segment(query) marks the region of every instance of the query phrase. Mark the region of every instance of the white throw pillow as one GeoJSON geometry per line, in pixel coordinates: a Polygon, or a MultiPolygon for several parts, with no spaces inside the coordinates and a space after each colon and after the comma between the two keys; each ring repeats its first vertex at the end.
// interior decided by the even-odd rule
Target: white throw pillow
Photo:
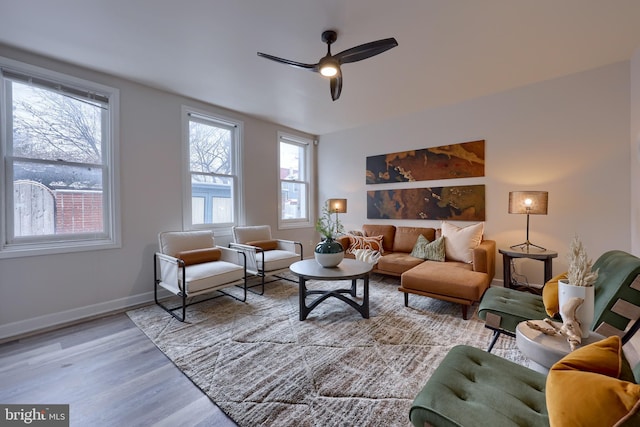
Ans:
{"type": "Polygon", "coordinates": [[[445,239],[445,253],[447,259],[467,263],[473,263],[473,250],[479,245],[482,240],[484,224],[480,223],[461,228],[445,221],[441,224],[442,235],[445,239]]]}

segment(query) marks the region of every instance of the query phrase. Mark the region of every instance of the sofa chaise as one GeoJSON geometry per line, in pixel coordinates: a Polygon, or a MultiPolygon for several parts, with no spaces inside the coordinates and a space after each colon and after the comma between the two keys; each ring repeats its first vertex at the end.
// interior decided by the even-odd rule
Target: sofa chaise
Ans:
{"type": "MultiPolygon", "coordinates": [[[[447,235],[443,235],[442,229],[370,224],[364,224],[361,231],[362,236],[346,235],[340,237],[339,241],[347,251],[345,256],[353,257],[348,248],[362,247],[362,239],[374,249],[380,247],[382,255],[374,267],[373,272],[385,275],[400,277],[401,284],[398,290],[404,293],[404,304],[408,307],[408,295],[412,294],[429,297],[461,304],[463,319],[467,319],[467,308],[480,300],[494,278],[496,245],[495,241],[480,238],[477,245],[468,251],[468,259],[453,258],[449,252],[445,251],[444,259],[437,261],[411,256],[421,235],[430,243],[443,238],[444,249],[447,247],[447,235]]],[[[443,227],[448,226],[457,231],[458,227],[443,223],[443,227]]]]}

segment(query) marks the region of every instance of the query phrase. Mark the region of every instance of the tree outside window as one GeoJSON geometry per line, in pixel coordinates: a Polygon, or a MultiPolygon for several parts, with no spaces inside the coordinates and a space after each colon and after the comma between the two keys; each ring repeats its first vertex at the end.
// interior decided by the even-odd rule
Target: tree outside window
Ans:
{"type": "Polygon", "coordinates": [[[233,225],[236,221],[237,166],[238,134],[238,124],[226,122],[215,117],[188,110],[186,114],[188,125],[187,131],[188,163],[191,187],[190,213],[191,223],[185,226],[212,226],[216,227],[233,225]]]}
{"type": "Polygon", "coordinates": [[[2,122],[7,131],[2,133],[3,154],[2,175],[7,177],[4,189],[3,226],[0,256],[12,256],[80,250],[93,246],[100,249],[119,246],[116,161],[117,141],[115,137],[118,97],[117,90],[43,69],[0,58],[2,113],[2,122]]]}
{"type": "Polygon", "coordinates": [[[103,218],[103,190],[102,133],[103,109],[101,105],[77,99],[45,89],[12,82],[13,114],[13,148],[14,204],[14,238],[37,235],[87,233],[103,233],[105,229],[103,218]],[[50,198],[54,205],[48,204],[50,198]]]}

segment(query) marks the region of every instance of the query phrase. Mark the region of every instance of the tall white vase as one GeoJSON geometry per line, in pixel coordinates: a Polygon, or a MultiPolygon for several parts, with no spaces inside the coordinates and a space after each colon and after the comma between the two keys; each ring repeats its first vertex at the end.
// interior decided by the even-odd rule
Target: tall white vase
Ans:
{"type": "Polygon", "coordinates": [[[588,337],[591,330],[591,326],[594,319],[594,300],[595,288],[592,286],[574,286],[563,280],[558,281],[558,287],[559,307],[563,307],[566,302],[572,297],[576,297],[584,299],[584,301],[578,308],[576,312],[576,319],[580,322],[582,337],[583,339],[588,337]]]}

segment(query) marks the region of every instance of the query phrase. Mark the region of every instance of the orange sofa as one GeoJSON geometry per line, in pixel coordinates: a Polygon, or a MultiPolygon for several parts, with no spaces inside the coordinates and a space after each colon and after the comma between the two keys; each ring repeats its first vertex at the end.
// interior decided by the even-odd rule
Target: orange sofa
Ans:
{"type": "MultiPolygon", "coordinates": [[[[467,319],[467,308],[479,300],[490,285],[495,275],[496,242],[492,240],[482,240],[478,246],[472,250],[472,263],[467,263],[446,259],[442,262],[421,259],[410,255],[420,235],[422,235],[431,242],[440,236],[440,229],[386,225],[366,224],[362,227],[363,235],[369,237],[382,236],[383,253],[374,268],[373,272],[402,278],[398,290],[404,293],[404,302],[407,307],[409,294],[425,296],[461,304],[463,319],[467,319]]],[[[347,251],[345,257],[355,257],[347,252],[351,241],[348,235],[343,235],[338,240],[347,251]]]]}

